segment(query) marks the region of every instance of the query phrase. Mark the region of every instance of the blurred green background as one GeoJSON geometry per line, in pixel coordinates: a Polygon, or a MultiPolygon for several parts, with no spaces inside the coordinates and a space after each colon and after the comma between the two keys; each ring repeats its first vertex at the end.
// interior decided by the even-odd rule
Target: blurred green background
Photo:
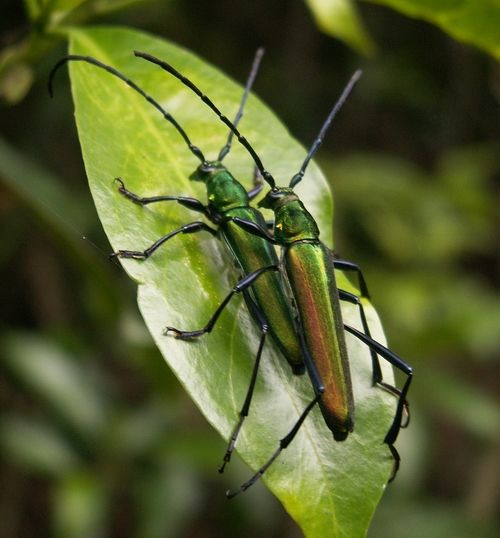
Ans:
{"type": "MultiPolygon", "coordinates": [[[[365,28],[362,39],[347,39],[358,51],[320,31],[306,4],[300,1],[236,2],[154,1],[40,2],[4,0],[0,25],[0,90],[3,100],[0,127],[0,195],[2,296],[0,300],[0,537],[58,536],[63,537],[206,537],[301,536],[300,531],[261,483],[230,503],[223,497],[226,488],[248,477],[248,469],[238,463],[223,477],[215,471],[225,443],[211,430],[170,373],[146,332],[135,303],[135,286],[107,256],[109,250],[88,191],[73,120],[69,84],[60,82],[56,100],[49,100],[46,88],[48,70],[65,52],[64,41],[53,34],[69,7],[78,7],[68,20],[122,24],[144,29],[188,47],[242,82],[257,46],[264,45],[268,51],[254,89],[299,140],[308,145],[352,70],[363,67],[364,76],[317,156],[334,191],[336,250],[362,265],[392,348],[416,367],[411,396],[412,423],[397,442],[404,462],[397,479],[386,491],[370,531],[371,537],[487,537],[500,535],[500,411],[498,407],[500,335],[499,147],[498,143],[500,71],[494,59],[485,52],[456,41],[432,25],[371,3],[357,3],[365,28]]],[[[500,20],[492,10],[492,25],[500,20]]]]}

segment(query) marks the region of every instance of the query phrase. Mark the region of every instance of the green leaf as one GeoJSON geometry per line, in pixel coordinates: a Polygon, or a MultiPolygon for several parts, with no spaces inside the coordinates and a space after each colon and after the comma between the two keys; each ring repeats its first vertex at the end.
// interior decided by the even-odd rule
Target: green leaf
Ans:
{"type": "Polygon", "coordinates": [[[369,55],[373,53],[375,49],[375,44],[366,30],[360,17],[356,6],[352,0],[306,0],[306,3],[311,11],[319,28],[328,35],[338,38],[359,52],[369,55]]]}
{"type": "Polygon", "coordinates": [[[500,2],[496,0],[364,0],[370,2],[388,6],[409,16],[426,20],[436,25],[456,39],[470,43],[485,50],[498,59],[500,59],[500,2]]]}
{"type": "MultiPolygon", "coordinates": [[[[184,342],[162,335],[166,324],[188,329],[201,328],[238,279],[233,262],[221,243],[208,235],[176,236],[146,261],[122,260],[124,268],[138,284],[138,303],[147,325],[162,354],[207,420],[227,439],[233,428],[246,391],[258,343],[258,332],[242,302],[234,299],[221,317],[212,333],[195,342],[184,342]]],[[[203,184],[190,182],[188,178],[198,164],[176,131],[145,100],[119,80],[93,66],[75,61],[70,68],[77,123],[88,178],[99,215],[114,249],[143,249],[167,232],[201,217],[175,204],[164,203],[140,207],[119,195],[114,178],[121,175],[129,189],[142,195],[177,194],[205,199],[203,184]]],[[[353,338],[347,336],[356,401],[356,431],[344,443],[335,443],[318,410],[313,411],[294,441],[263,477],[266,483],[308,536],[364,536],[393,464],[387,448],[382,442],[394,414],[395,398],[371,385],[371,364],[367,350],[353,338]]],[[[159,68],[133,56],[133,49],[145,51],[168,61],[202,88],[230,118],[235,114],[243,89],[194,55],[165,41],[131,30],[104,27],[71,30],[71,53],[91,55],[123,71],[172,113],[207,156],[215,157],[227,138],[227,130],[195,95],[159,68]]],[[[278,446],[278,440],[288,432],[313,395],[306,376],[295,378],[271,342],[267,343],[250,415],[245,423],[237,445],[238,452],[253,470],[259,468],[278,446]]],[[[251,95],[240,127],[280,184],[297,171],[306,152],[263,104],[251,95]]],[[[318,168],[312,165],[298,192],[318,220],[326,242],[330,243],[332,205],[326,182],[318,168]]],[[[237,143],[225,163],[250,188],[254,163],[237,143]]],[[[383,335],[375,312],[368,306],[368,313],[375,337],[383,342],[383,335]]],[[[353,306],[342,310],[348,323],[360,327],[358,312],[353,306]]],[[[392,380],[391,368],[384,368],[388,381],[392,380]]],[[[349,284],[339,275],[343,288],[349,284]]]]}

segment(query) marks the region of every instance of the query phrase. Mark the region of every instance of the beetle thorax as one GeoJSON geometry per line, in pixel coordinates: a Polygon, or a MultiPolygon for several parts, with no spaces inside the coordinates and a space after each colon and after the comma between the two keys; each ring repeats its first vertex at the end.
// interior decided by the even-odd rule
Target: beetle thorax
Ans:
{"type": "Polygon", "coordinates": [[[281,244],[287,244],[299,241],[315,241],[319,240],[319,231],[313,218],[298,198],[281,205],[275,209],[275,237],[281,244]]]}
{"type": "Polygon", "coordinates": [[[319,241],[319,230],[312,216],[306,209],[298,197],[291,188],[287,187],[281,188],[276,187],[269,191],[258,206],[272,209],[275,215],[274,236],[277,241],[283,245],[292,243],[298,241],[319,241]]]}
{"type": "Polygon", "coordinates": [[[212,175],[207,182],[207,194],[209,205],[219,212],[223,212],[235,208],[248,206],[249,202],[248,195],[244,188],[232,175],[227,169],[222,168],[212,175]]]}

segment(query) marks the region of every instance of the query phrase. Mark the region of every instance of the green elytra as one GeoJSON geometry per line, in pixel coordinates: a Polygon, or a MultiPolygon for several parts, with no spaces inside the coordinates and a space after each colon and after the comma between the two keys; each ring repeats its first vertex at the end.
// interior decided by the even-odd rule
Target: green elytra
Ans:
{"type": "Polygon", "coordinates": [[[157,65],[171,74],[198,95],[203,101],[234,134],[253,159],[262,177],[272,188],[258,206],[274,210],[274,234],[271,238],[266,229],[251,222],[237,221],[239,225],[251,235],[256,235],[282,247],[285,277],[290,286],[294,304],[298,315],[296,326],[301,343],[304,361],[315,392],[315,397],[306,407],[288,434],[281,440],[277,449],[263,466],[235,492],[228,492],[228,496],[232,497],[255,483],[293,439],[312,408],[318,403],[326,423],[336,440],[343,441],[354,428],[354,404],[344,330],[348,331],[368,346],[372,352],[373,383],[398,396],[397,407],[393,421],[384,439],[394,459],[393,479],[399,467],[400,457],[394,445],[400,429],[408,424],[408,419],[403,425],[403,415],[408,406],[406,399],[412,378],[412,368],[393,352],[372,339],[367,332],[363,333],[343,323],[339,303],[341,297],[350,301],[347,293],[337,289],[334,268],[357,270],[361,294],[367,296],[366,284],[359,270],[353,263],[335,259],[333,253],[319,240],[319,230],[312,216],[292,189],[303,177],[309,163],[321,144],[332,121],[361,75],[359,71],[355,73],[330,112],[300,169],[292,178],[288,187],[277,187],[274,178],[264,167],[260,158],[248,141],[237,128],[197,86],[168,63],[146,53],[136,51],[135,54],[157,65]],[[383,381],[377,354],[406,374],[407,378],[401,390],[383,381]]]}
{"type": "Polygon", "coordinates": [[[305,343],[320,377],[324,387],[333,386],[335,390],[325,390],[318,402],[322,411],[325,421],[333,433],[336,440],[343,440],[354,427],[354,401],[352,389],[338,293],[333,271],[334,262],[332,253],[319,239],[319,230],[315,221],[291,188],[285,188],[275,191],[270,191],[258,206],[273,209],[275,214],[274,239],[278,244],[284,247],[284,263],[288,279],[297,307],[305,343]]]}

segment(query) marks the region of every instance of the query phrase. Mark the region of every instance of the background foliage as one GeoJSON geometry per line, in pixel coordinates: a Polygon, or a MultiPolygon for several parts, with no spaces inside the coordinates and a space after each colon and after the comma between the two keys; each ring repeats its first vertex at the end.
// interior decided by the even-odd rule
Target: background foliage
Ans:
{"type": "MultiPolygon", "coordinates": [[[[417,379],[412,392],[413,424],[399,439],[404,464],[397,481],[386,491],[369,536],[494,536],[498,534],[500,423],[497,401],[500,310],[499,296],[498,179],[498,65],[484,53],[452,40],[434,26],[364,2],[356,5],[366,33],[378,51],[367,60],[317,29],[305,4],[295,2],[235,3],[222,0],[201,5],[192,1],[122,2],[27,2],[32,25],[18,2],[5,6],[1,29],[4,48],[0,63],[2,97],[18,105],[2,108],[0,154],[2,248],[0,254],[2,273],[0,383],[0,518],[5,536],[297,536],[301,534],[263,486],[230,503],[225,502],[222,490],[246,477],[249,471],[237,465],[222,479],[214,470],[225,444],[210,430],[165,366],[138,317],[133,283],[106,258],[109,251],[88,193],[68,95],[60,82],[57,100],[49,101],[45,81],[51,65],[64,53],[63,41],[54,34],[59,24],[94,19],[144,28],[192,49],[241,81],[256,47],[264,43],[268,51],[255,89],[302,142],[311,140],[342,84],[357,66],[366,72],[345,114],[340,116],[319,157],[335,194],[335,234],[338,251],[363,266],[392,347],[415,366],[417,379]],[[125,12],[114,9],[131,4],[125,12]]],[[[496,21],[495,2],[482,2],[481,20],[496,21]]],[[[487,32],[477,28],[478,42],[487,32]]]]}

